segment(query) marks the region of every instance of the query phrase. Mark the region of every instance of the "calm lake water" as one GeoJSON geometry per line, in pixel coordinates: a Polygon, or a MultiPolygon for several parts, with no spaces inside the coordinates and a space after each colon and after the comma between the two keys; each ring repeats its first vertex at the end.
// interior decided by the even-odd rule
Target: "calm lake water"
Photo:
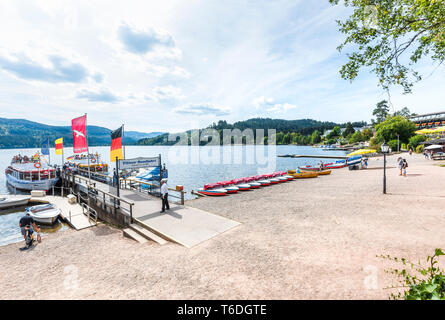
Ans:
{"type": "MultiPolygon", "coordinates": [[[[298,166],[317,163],[320,159],[301,158],[297,159],[276,157],[280,154],[340,155],[345,155],[344,151],[327,151],[309,146],[209,146],[200,147],[188,146],[127,146],[125,151],[127,159],[139,157],[152,157],[160,155],[169,172],[168,186],[183,185],[187,192],[197,189],[208,183],[283,170],[294,169],[298,166]]],[[[0,153],[0,165],[3,170],[8,166],[13,156],[17,154],[26,155],[32,155],[40,149],[3,149],[0,153]]],[[[109,162],[111,172],[115,165],[110,162],[110,152],[109,147],[90,147],[90,153],[98,152],[104,161],[109,162]]],[[[55,150],[51,148],[50,153],[51,163],[62,164],[62,155],[55,155],[55,150]]],[[[0,195],[9,192],[6,186],[6,180],[3,172],[0,176],[0,195]]],[[[72,155],[72,147],[64,149],[64,157],[72,155]]],[[[323,162],[331,162],[327,159],[323,162]]]]}
{"type": "MultiPolygon", "coordinates": [[[[323,151],[322,149],[305,146],[207,146],[203,147],[181,146],[177,147],[159,146],[127,146],[125,151],[127,159],[139,157],[154,157],[161,154],[162,160],[169,172],[168,186],[182,185],[187,192],[186,199],[195,198],[189,191],[196,190],[208,183],[277,171],[285,171],[289,169],[294,169],[299,166],[318,163],[319,159],[302,158],[298,159],[276,157],[280,154],[339,155],[346,155],[341,151],[323,151]]],[[[0,246],[11,243],[23,241],[18,224],[19,220],[24,214],[24,208],[17,208],[7,211],[0,211],[0,246]]],[[[41,149],[2,149],[0,153],[0,165],[3,170],[0,176],[0,194],[13,193],[12,189],[8,189],[4,172],[14,155],[32,155],[41,149]]],[[[109,147],[90,147],[90,153],[98,152],[109,165],[111,172],[116,164],[110,162],[110,154],[109,147]]],[[[42,234],[63,230],[69,228],[61,223],[52,228],[42,228],[42,234]]],[[[51,148],[50,153],[51,163],[62,165],[62,155],[55,155],[55,150],[51,148]]],[[[64,157],[72,155],[72,148],[64,148],[64,157]]],[[[327,159],[323,162],[331,162],[327,159]]]]}

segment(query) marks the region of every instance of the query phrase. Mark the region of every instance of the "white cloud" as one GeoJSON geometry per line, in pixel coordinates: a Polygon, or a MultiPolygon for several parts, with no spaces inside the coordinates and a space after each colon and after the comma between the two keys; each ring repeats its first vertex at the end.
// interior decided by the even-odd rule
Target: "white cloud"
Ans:
{"type": "Polygon", "coordinates": [[[210,104],[187,104],[187,105],[176,107],[173,111],[178,114],[188,115],[205,116],[211,116],[209,117],[218,116],[225,116],[230,114],[229,110],[224,108],[220,108],[210,104]]]}
{"type": "Polygon", "coordinates": [[[290,110],[297,108],[297,106],[289,103],[283,103],[285,104],[278,103],[274,103],[274,99],[270,98],[267,98],[263,96],[259,96],[261,97],[256,98],[253,100],[253,104],[257,110],[260,110],[275,113],[286,113],[290,110]]]}

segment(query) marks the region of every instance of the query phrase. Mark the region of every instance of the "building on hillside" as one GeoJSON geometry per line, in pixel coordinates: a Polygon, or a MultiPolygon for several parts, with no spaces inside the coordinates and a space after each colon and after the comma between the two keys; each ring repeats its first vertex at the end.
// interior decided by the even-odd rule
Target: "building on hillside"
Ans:
{"type": "Polygon", "coordinates": [[[409,120],[415,123],[417,128],[419,129],[435,127],[445,125],[445,110],[444,112],[440,112],[424,114],[420,115],[410,116],[409,120]]]}

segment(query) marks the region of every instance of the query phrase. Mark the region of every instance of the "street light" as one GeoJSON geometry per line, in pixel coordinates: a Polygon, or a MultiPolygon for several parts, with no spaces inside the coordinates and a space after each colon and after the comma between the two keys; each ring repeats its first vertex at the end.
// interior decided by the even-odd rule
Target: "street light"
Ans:
{"type": "Polygon", "coordinates": [[[381,150],[384,156],[384,167],[383,184],[383,194],[386,194],[386,155],[389,151],[389,146],[384,142],[381,146],[381,150]]]}

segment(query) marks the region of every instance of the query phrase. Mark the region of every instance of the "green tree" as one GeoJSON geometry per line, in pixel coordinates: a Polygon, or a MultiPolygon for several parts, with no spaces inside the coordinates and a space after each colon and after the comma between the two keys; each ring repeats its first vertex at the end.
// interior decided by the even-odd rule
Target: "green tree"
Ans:
{"type": "Polygon", "coordinates": [[[422,135],[415,135],[409,139],[409,144],[411,148],[416,149],[422,142],[426,141],[426,136],[422,135]]]}
{"type": "Polygon", "coordinates": [[[332,130],[327,136],[327,139],[330,139],[338,137],[341,135],[341,130],[339,126],[335,126],[332,130]]]}
{"type": "Polygon", "coordinates": [[[373,111],[373,115],[377,118],[376,119],[375,123],[380,123],[386,119],[386,118],[389,114],[389,109],[388,102],[385,100],[383,100],[378,103],[377,103],[376,107],[373,111]]]}
{"type": "MultiPolygon", "coordinates": [[[[344,5],[352,8],[352,14],[344,21],[337,21],[340,31],[347,36],[343,43],[338,48],[339,52],[347,46],[351,46],[354,51],[348,55],[349,60],[340,70],[341,77],[351,81],[356,78],[360,70],[364,68],[371,68],[378,78],[381,86],[386,89],[393,85],[401,85],[406,93],[411,91],[414,82],[421,80],[421,76],[414,68],[417,62],[425,58],[429,59],[440,64],[445,60],[445,1],[441,0],[382,0],[378,1],[362,0],[343,0],[344,5]]],[[[331,4],[338,5],[340,0],[329,0],[331,4]]]]}
{"type": "Polygon", "coordinates": [[[363,137],[363,141],[367,141],[371,139],[373,136],[373,131],[371,129],[367,128],[365,129],[364,129],[362,133],[363,137]]]}
{"type": "Polygon", "coordinates": [[[349,140],[349,143],[355,143],[360,142],[365,140],[363,135],[362,135],[361,131],[357,130],[358,131],[354,132],[349,140]]]}
{"type": "Polygon", "coordinates": [[[316,144],[320,142],[321,142],[321,136],[319,131],[317,130],[316,130],[312,133],[311,138],[311,142],[309,143],[314,144],[316,144]]]}
{"type": "Polygon", "coordinates": [[[407,118],[411,116],[411,113],[407,107],[405,107],[400,110],[395,112],[394,115],[400,115],[407,118]]]}
{"type": "Polygon", "coordinates": [[[416,127],[414,123],[401,116],[395,116],[393,117],[389,117],[384,121],[379,124],[375,126],[376,132],[376,142],[380,143],[384,141],[388,142],[392,140],[397,140],[399,135],[399,140],[404,143],[408,143],[409,139],[413,136],[415,131],[416,131],[416,127]]]}
{"type": "Polygon", "coordinates": [[[342,136],[346,138],[347,137],[351,135],[355,132],[355,130],[352,124],[350,123],[352,122],[348,122],[345,129],[342,134],[342,136]]]}

